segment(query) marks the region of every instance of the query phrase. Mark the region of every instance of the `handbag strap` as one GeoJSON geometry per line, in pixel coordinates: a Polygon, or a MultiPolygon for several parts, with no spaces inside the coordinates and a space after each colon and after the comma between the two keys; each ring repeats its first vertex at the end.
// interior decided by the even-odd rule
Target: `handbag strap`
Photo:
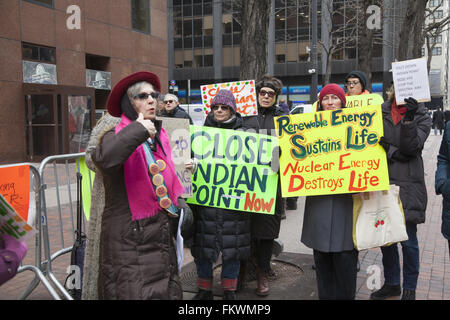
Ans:
{"type": "Polygon", "coordinates": [[[168,195],[168,189],[165,183],[164,178],[160,172],[161,172],[166,168],[166,164],[164,160],[155,160],[148,140],[144,144],[144,150],[148,167],[148,171],[159,205],[164,209],[168,211],[169,215],[173,216],[178,217],[177,208],[173,204],[171,200],[168,195]]]}

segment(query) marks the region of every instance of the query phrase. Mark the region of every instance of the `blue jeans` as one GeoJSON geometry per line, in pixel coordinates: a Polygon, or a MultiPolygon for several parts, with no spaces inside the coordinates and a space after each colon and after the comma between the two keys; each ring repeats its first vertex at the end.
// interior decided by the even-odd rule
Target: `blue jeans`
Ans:
{"type": "MultiPolygon", "coordinates": [[[[417,235],[417,224],[406,223],[406,229],[408,236],[408,240],[401,242],[403,257],[403,288],[409,290],[415,291],[416,289],[419,272],[419,249],[417,235]]],[[[384,270],[385,283],[389,285],[400,285],[400,262],[397,243],[387,247],[380,247],[383,255],[382,259],[384,270]]]]}
{"type": "MultiPolygon", "coordinates": [[[[240,261],[236,260],[224,261],[222,259],[222,266],[221,279],[237,279],[239,274],[240,268],[240,261]]],[[[208,279],[213,279],[213,263],[207,260],[200,260],[194,259],[197,269],[197,274],[199,278],[208,279]]]]}

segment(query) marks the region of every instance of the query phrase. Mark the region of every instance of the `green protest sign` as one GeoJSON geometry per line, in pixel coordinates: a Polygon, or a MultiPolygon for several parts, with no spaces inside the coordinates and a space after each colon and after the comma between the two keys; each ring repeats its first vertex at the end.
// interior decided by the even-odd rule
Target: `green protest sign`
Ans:
{"type": "Polygon", "coordinates": [[[206,206],[257,213],[274,214],[278,178],[278,174],[271,169],[273,154],[278,155],[278,141],[277,137],[239,131],[199,126],[190,126],[192,151],[195,158],[199,160],[198,168],[193,176],[193,196],[186,201],[189,203],[206,206]]]}
{"type": "Polygon", "coordinates": [[[91,199],[91,188],[90,181],[93,181],[95,177],[95,172],[89,169],[86,164],[85,162],[85,158],[83,157],[79,159],[80,167],[80,172],[82,175],[82,196],[83,210],[86,218],[89,222],[90,217],[91,199]]]}

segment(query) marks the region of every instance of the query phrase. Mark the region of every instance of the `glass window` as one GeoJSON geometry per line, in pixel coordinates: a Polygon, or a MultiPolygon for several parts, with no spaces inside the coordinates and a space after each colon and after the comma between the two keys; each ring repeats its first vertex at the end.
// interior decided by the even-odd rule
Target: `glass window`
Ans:
{"type": "Polygon", "coordinates": [[[442,55],[442,47],[436,47],[432,49],[432,55],[434,56],[438,56],[442,55]]]}
{"type": "Polygon", "coordinates": [[[40,60],[43,61],[55,64],[56,60],[55,55],[55,48],[41,47],[39,49],[40,60]]]}
{"type": "Polygon", "coordinates": [[[146,33],[150,33],[150,15],[149,0],[131,0],[131,11],[132,25],[132,29],[146,33]]]}
{"type": "Polygon", "coordinates": [[[45,6],[53,8],[54,6],[53,0],[27,0],[25,1],[29,2],[45,6]]]}
{"type": "Polygon", "coordinates": [[[183,21],[183,31],[184,37],[188,37],[192,36],[192,29],[193,21],[191,19],[187,19],[183,21]]]}
{"type": "Polygon", "coordinates": [[[39,60],[39,47],[37,46],[26,44],[24,43],[22,46],[22,51],[23,59],[26,60],[39,60]]]}
{"type": "Polygon", "coordinates": [[[175,37],[180,36],[182,36],[182,19],[174,19],[174,35],[175,37]]]}
{"type": "Polygon", "coordinates": [[[24,60],[29,60],[43,62],[47,63],[56,64],[56,49],[51,47],[47,47],[33,44],[23,43],[22,46],[22,55],[24,60]]]}
{"type": "Polygon", "coordinates": [[[193,7],[193,15],[196,16],[201,16],[202,14],[202,5],[200,4],[195,4],[193,7]]]}
{"type": "Polygon", "coordinates": [[[194,19],[193,22],[194,35],[199,36],[201,36],[203,31],[203,20],[201,19],[194,19]]]}
{"type": "Polygon", "coordinates": [[[204,66],[206,66],[204,67],[213,66],[213,55],[205,55],[204,58],[204,66]]]}
{"type": "Polygon", "coordinates": [[[183,16],[192,16],[192,6],[190,5],[184,5],[183,8],[183,16]]]}

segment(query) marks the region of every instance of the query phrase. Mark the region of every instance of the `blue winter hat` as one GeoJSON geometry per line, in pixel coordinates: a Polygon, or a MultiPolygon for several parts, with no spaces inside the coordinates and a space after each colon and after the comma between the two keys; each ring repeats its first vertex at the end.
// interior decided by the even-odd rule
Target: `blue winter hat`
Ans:
{"type": "Polygon", "coordinates": [[[213,99],[212,104],[211,102],[211,107],[215,105],[220,104],[228,106],[234,111],[232,112],[236,112],[236,100],[233,94],[230,90],[226,89],[221,89],[216,95],[213,99]]]}

